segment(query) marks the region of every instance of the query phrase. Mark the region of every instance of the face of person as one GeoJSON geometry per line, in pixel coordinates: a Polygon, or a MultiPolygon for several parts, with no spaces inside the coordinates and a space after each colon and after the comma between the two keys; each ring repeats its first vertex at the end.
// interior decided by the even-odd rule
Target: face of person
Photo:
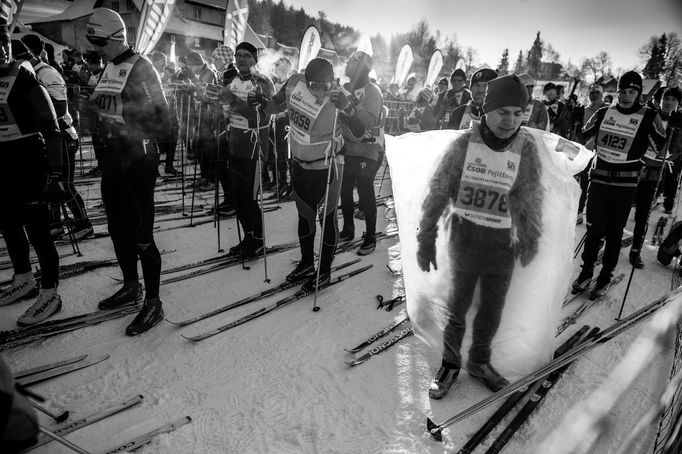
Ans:
{"type": "Polygon", "coordinates": [[[408,89],[409,90],[413,89],[416,83],[416,79],[415,78],[411,78],[407,81],[407,85],[406,86],[408,89]]]}
{"type": "Polygon", "coordinates": [[[456,77],[451,78],[451,82],[453,90],[456,91],[461,91],[464,87],[465,82],[465,78],[458,76],[454,76],[456,77]]]}
{"type": "Polygon", "coordinates": [[[631,88],[627,88],[618,91],[618,102],[622,107],[627,108],[632,107],[639,96],[639,91],[635,89],[631,88]]]}
{"type": "Polygon", "coordinates": [[[448,90],[448,85],[446,82],[442,82],[438,84],[438,92],[444,92],[448,90]]]}
{"type": "Polygon", "coordinates": [[[353,54],[349,59],[346,64],[345,70],[345,74],[346,76],[351,78],[357,74],[359,68],[360,62],[360,61],[359,57],[355,54],[353,54]]]}
{"type": "Polygon", "coordinates": [[[529,98],[531,98],[533,94],[534,89],[534,85],[527,85],[526,88],[527,89],[529,98]]]}
{"type": "Polygon", "coordinates": [[[487,83],[485,82],[479,82],[472,85],[470,89],[473,99],[476,104],[482,104],[485,96],[486,87],[487,83]]]}
{"type": "Polygon", "coordinates": [[[544,94],[547,100],[551,102],[552,102],[557,99],[557,93],[555,89],[548,89],[544,94]]]}
{"type": "Polygon", "coordinates": [[[601,92],[597,90],[593,90],[592,92],[591,90],[588,96],[591,103],[596,103],[602,100],[602,94],[601,92]]]}
{"type": "Polygon", "coordinates": [[[235,53],[235,60],[236,66],[239,71],[243,73],[250,72],[251,68],[255,67],[256,61],[253,55],[249,52],[243,49],[241,49],[235,53]]]}
{"type": "Polygon", "coordinates": [[[667,95],[669,96],[664,96],[662,99],[661,108],[664,112],[669,113],[675,111],[679,105],[679,101],[673,96],[667,95]]]}
{"type": "Polygon", "coordinates": [[[495,136],[501,139],[505,139],[509,138],[518,130],[522,123],[524,110],[519,107],[506,106],[487,113],[486,114],[486,123],[495,136]]]}
{"type": "Polygon", "coordinates": [[[328,95],[331,88],[331,82],[327,81],[307,81],[307,86],[309,90],[314,97],[319,100],[323,98],[328,95]]]}

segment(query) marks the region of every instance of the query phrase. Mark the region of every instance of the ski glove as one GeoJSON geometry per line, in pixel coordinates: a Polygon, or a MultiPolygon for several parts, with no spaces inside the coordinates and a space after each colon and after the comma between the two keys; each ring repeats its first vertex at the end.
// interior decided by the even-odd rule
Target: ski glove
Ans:
{"type": "Polygon", "coordinates": [[[435,243],[430,243],[426,244],[422,243],[419,243],[417,254],[417,261],[420,269],[425,272],[429,272],[432,263],[434,270],[437,270],[436,254],[436,250],[435,243]]]}
{"type": "Polygon", "coordinates": [[[247,97],[247,102],[249,106],[256,107],[260,105],[265,104],[265,98],[262,90],[260,87],[256,87],[256,90],[252,90],[248,92],[247,97]]]}
{"type": "Polygon", "coordinates": [[[338,89],[330,92],[330,102],[338,109],[343,111],[348,107],[350,102],[348,97],[342,90],[338,89]]]}

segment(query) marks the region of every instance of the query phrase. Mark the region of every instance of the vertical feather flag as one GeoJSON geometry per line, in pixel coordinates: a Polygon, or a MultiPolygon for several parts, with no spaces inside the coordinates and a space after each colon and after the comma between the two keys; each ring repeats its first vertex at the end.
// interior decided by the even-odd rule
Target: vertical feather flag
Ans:
{"type": "Polygon", "coordinates": [[[239,43],[243,41],[247,23],[249,10],[247,0],[229,0],[226,12],[226,16],[224,34],[224,44],[227,45],[234,50],[239,43]]]}
{"type": "Polygon", "coordinates": [[[10,27],[10,33],[12,33],[15,23],[18,18],[23,4],[23,0],[0,0],[0,18],[5,19],[10,27]]]}
{"type": "Polygon", "coordinates": [[[142,8],[139,25],[137,31],[135,46],[137,51],[143,55],[150,53],[158,42],[164,31],[172,13],[175,2],[175,0],[145,0],[142,8]]]}
{"type": "Polygon", "coordinates": [[[432,86],[434,83],[443,66],[443,56],[441,50],[435,50],[431,58],[425,82],[425,86],[432,86]]]}
{"type": "Polygon", "coordinates": [[[412,50],[409,44],[405,44],[401,49],[397,60],[396,67],[396,73],[395,71],[393,82],[397,83],[400,87],[404,84],[407,79],[411,65],[412,67],[413,60],[413,55],[412,50]]]}
{"type": "Polygon", "coordinates": [[[298,71],[302,72],[310,61],[317,56],[318,53],[321,48],[321,38],[319,30],[315,26],[311,25],[306,30],[302,39],[300,49],[298,67],[298,71]]]}

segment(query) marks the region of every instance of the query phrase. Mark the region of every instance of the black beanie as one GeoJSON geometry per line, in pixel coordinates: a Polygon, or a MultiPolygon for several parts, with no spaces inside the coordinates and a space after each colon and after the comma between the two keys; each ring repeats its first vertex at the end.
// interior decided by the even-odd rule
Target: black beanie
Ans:
{"type": "Polygon", "coordinates": [[[30,34],[22,37],[21,40],[35,57],[39,57],[41,53],[44,49],[44,43],[40,37],[34,34],[30,34]]]}
{"type": "Polygon", "coordinates": [[[15,60],[31,60],[32,56],[25,45],[19,40],[11,40],[11,49],[12,55],[15,60]]]}
{"type": "Polygon", "coordinates": [[[486,92],[482,108],[485,113],[501,108],[509,106],[525,109],[528,103],[528,92],[522,81],[515,75],[505,75],[492,80],[487,83],[486,92]]]}
{"type": "Polygon", "coordinates": [[[642,92],[642,88],[643,82],[641,75],[635,71],[628,71],[622,75],[618,83],[618,91],[630,88],[637,90],[640,94],[642,92]]]}
{"type": "Polygon", "coordinates": [[[496,78],[497,78],[497,74],[494,70],[487,68],[482,68],[477,71],[472,75],[470,83],[470,87],[477,83],[484,82],[488,82],[496,78]]]}
{"type": "Polygon", "coordinates": [[[327,59],[321,58],[314,58],[307,64],[305,71],[305,76],[308,81],[331,82],[334,80],[334,73],[332,65],[327,59]]]}
{"type": "Polygon", "coordinates": [[[450,80],[457,76],[464,78],[466,81],[466,75],[464,71],[460,68],[457,68],[452,72],[450,76],[450,80]]]}
{"type": "Polygon", "coordinates": [[[678,101],[678,103],[682,103],[682,90],[678,87],[673,87],[666,89],[664,93],[663,92],[663,97],[670,96],[675,97],[678,101]]]}
{"type": "Polygon", "coordinates": [[[256,47],[252,44],[248,42],[244,41],[243,41],[236,46],[235,53],[241,49],[243,49],[251,53],[256,62],[258,61],[258,51],[256,47]]]}

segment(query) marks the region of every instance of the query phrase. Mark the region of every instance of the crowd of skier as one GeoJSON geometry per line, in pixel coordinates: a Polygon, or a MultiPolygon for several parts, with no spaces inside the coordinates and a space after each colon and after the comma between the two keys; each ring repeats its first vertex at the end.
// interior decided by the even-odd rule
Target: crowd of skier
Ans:
{"type": "MultiPolygon", "coordinates": [[[[443,362],[429,390],[432,398],[443,398],[459,373],[464,321],[478,278],[489,289],[474,327],[474,342],[467,369],[494,392],[509,384],[490,364],[490,343],[495,335],[515,259],[527,265],[539,247],[531,234],[538,200],[527,187],[539,184],[533,169],[538,150],[528,151],[522,126],[549,132],[597,151],[591,163],[578,177],[582,190],[576,222],[587,220],[581,271],[573,284],[574,291],[585,291],[592,282],[599,249],[605,245],[601,269],[591,291],[596,297],[606,293],[618,260],[624,229],[633,204],[636,208],[634,237],[629,257],[634,268],[645,266],[640,254],[653,201],[662,192],[666,214],[672,211],[682,163],[681,111],[682,92],[679,87],[662,88],[650,100],[644,95],[642,75],[632,70],[620,75],[615,102],[605,103],[601,84],[590,85],[588,102],[580,104],[574,88],[566,97],[564,86],[547,83],[542,88],[544,100],[532,98],[537,81],[528,73],[501,76],[485,67],[468,75],[458,68],[432,88],[415,89],[414,77],[403,90],[396,86],[381,87],[370,76],[373,58],[362,50],[351,54],[341,75],[324,58],[313,58],[302,73],[295,73],[286,59],[280,59],[271,78],[258,70],[259,50],[250,42],[218,47],[212,55],[213,66],[197,51],[181,57],[178,70],[161,51],[142,57],[128,46],[125,23],[116,12],[99,7],[88,19],[86,38],[97,51],[78,56],[78,72],[70,59],[67,71],[48,56],[44,44],[36,34],[13,40],[6,24],[0,24],[0,139],[5,157],[6,176],[0,180],[0,226],[14,270],[12,284],[0,293],[0,307],[35,296],[34,301],[16,323],[23,326],[41,323],[61,310],[62,302],[58,292],[59,259],[54,241],[69,211],[75,222],[67,226],[77,240],[94,234],[83,200],[74,186],[75,157],[79,142],[72,113],[76,107],[86,115],[95,155],[108,231],[123,278],[121,289],[97,304],[103,311],[142,301],[141,309],[125,331],[130,337],[145,332],[164,319],[163,305],[159,297],[161,255],[154,241],[154,191],[162,155],[164,175],[178,175],[176,150],[198,163],[195,191],[216,191],[215,215],[236,214],[240,242],[229,249],[232,255],[251,259],[264,253],[265,224],[262,197],[265,188],[296,201],[301,259],[286,278],[312,292],[329,281],[337,244],[356,238],[354,193],[357,189],[364,232],[358,254],[369,255],[375,250],[377,214],[374,179],[384,160],[387,102],[405,99],[407,93],[416,91],[414,108],[404,114],[393,133],[451,129],[471,131],[439,167],[444,179],[434,179],[423,208],[417,260],[423,272],[436,267],[435,234],[442,211],[451,200],[461,224],[451,239],[463,253],[453,259],[459,285],[449,302],[454,319],[445,332],[443,362]],[[471,199],[480,186],[452,183],[448,177],[473,155],[492,168],[515,162],[511,186],[499,181],[500,203],[491,209],[471,199]],[[29,241],[38,256],[41,271],[39,283],[30,267],[29,241]],[[67,81],[75,77],[88,88],[70,97],[67,81]],[[315,262],[315,235],[318,219],[322,227],[318,266],[315,262]],[[336,212],[340,201],[344,221],[339,232],[336,212]],[[475,242],[481,230],[495,242],[475,242]],[[517,227],[520,243],[512,244],[512,226],[517,227]],[[138,273],[138,259],[142,268],[143,286],[138,273]],[[494,274],[489,269],[491,260],[497,265],[494,274]]],[[[462,182],[470,177],[462,170],[462,182]]]]}

